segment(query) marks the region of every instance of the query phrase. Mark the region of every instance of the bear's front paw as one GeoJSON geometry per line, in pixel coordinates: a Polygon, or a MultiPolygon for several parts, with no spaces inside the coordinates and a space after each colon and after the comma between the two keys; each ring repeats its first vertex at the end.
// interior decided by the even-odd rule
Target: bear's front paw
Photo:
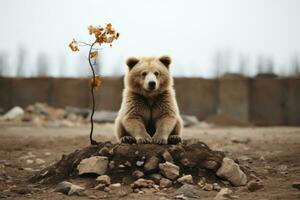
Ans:
{"type": "Polygon", "coordinates": [[[161,136],[155,135],[154,135],[152,139],[152,142],[156,144],[167,144],[168,143],[167,139],[161,136]]]}
{"type": "Polygon", "coordinates": [[[177,144],[181,142],[181,138],[177,135],[170,135],[168,139],[168,144],[177,144]]]}
{"type": "Polygon", "coordinates": [[[136,139],[134,137],[130,136],[124,136],[120,138],[120,142],[122,143],[126,143],[131,144],[136,143],[136,139]]]}
{"type": "Polygon", "coordinates": [[[146,137],[137,137],[136,140],[138,144],[144,144],[151,143],[152,139],[149,135],[144,136],[146,137]]]}

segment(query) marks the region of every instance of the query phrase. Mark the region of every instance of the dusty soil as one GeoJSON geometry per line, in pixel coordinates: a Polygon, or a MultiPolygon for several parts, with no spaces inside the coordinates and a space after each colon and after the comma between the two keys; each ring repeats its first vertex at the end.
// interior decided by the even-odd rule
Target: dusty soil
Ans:
{"type": "MultiPolygon", "coordinates": [[[[128,187],[124,187],[114,190],[110,193],[90,189],[87,191],[88,196],[79,197],[77,196],[68,196],[53,191],[55,186],[51,185],[40,187],[28,182],[28,178],[38,170],[61,158],[62,154],[68,154],[89,144],[88,138],[89,126],[84,126],[73,128],[49,128],[29,126],[18,126],[14,124],[0,126],[0,176],[9,176],[7,180],[0,179],[0,198],[11,199],[90,199],[94,198],[101,199],[130,199],[134,198],[141,199],[172,199],[176,190],[175,188],[168,189],[157,193],[140,194],[130,193],[128,187]],[[35,158],[41,158],[47,162],[44,164],[35,164],[35,158]],[[33,163],[26,161],[31,159],[33,163]]],[[[300,191],[292,187],[292,183],[296,181],[300,181],[300,128],[286,127],[281,127],[259,128],[254,127],[248,128],[200,128],[193,127],[184,129],[184,139],[190,139],[197,138],[208,144],[214,150],[220,150],[225,152],[228,157],[235,158],[240,158],[240,162],[252,168],[264,182],[264,188],[255,192],[249,192],[243,187],[231,187],[235,195],[242,199],[300,199],[300,191]]],[[[96,125],[95,134],[95,139],[102,141],[111,140],[115,142],[113,134],[113,124],[96,125]]],[[[205,191],[201,190],[201,199],[213,199],[217,193],[216,191],[205,191]]],[[[70,181],[79,185],[88,187],[88,179],[94,177],[86,177],[70,181]]]]}

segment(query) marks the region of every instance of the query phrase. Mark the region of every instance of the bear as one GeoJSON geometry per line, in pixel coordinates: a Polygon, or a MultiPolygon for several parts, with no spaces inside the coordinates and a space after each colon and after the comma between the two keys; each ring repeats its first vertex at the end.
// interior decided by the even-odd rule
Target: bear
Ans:
{"type": "Polygon", "coordinates": [[[170,70],[171,58],[168,56],[163,56],[159,57],[131,57],[127,59],[126,64],[128,68],[128,71],[124,78],[124,87],[121,106],[115,121],[115,130],[118,141],[122,143],[144,143],[167,144],[176,144],[181,142],[181,134],[183,126],[178,107],[173,86],[173,78],[171,75],[170,70]]]}

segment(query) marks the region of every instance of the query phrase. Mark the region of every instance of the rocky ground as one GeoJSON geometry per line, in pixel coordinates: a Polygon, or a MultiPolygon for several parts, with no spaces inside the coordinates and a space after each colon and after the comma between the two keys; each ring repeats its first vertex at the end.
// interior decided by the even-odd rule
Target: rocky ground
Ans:
{"type": "MultiPolygon", "coordinates": [[[[134,198],[139,199],[197,199],[262,199],[300,199],[299,183],[300,179],[300,128],[276,127],[265,128],[249,127],[240,128],[236,127],[227,128],[192,126],[184,129],[184,139],[199,139],[207,144],[214,150],[220,150],[225,152],[227,157],[235,159],[242,165],[252,169],[263,184],[263,188],[256,188],[254,192],[249,191],[250,186],[233,187],[225,181],[219,184],[220,188],[214,188],[213,183],[197,181],[194,185],[173,182],[173,187],[157,188],[155,186],[135,190],[129,185],[119,184],[119,181],[111,180],[111,184],[103,188],[93,189],[93,184],[98,176],[89,176],[85,175],[79,178],[67,180],[73,184],[86,189],[82,191],[74,185],[72,191],[80,191],[71,196],[55,191],[59,184],[41,186],[27,182],[28,178],[41,169],[60,159],[63,154],[69,154],[76,149],[80,149],[89,145],[88,137],[89,129],[88,123],[81,123],[75,126],[46,126],[29,123],[11,122],[0,122],[0,198],[9,199],[130,199],[134,198]],[[221,188],[225,195],[219,194],[221,188]]],[[[95,140],[102,141],[110,140],[116,142],[113,134],[113,124],[109,123],[95,125],[95,140]]],[[[97,181],[107,181],[106,176],[97,181]]],[[[142,184],[152,184],[151,182],[142,184]]]]}

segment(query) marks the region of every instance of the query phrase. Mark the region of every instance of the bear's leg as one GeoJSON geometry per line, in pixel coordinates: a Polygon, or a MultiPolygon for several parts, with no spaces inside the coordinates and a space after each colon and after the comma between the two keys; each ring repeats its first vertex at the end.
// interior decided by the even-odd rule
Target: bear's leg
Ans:
{"type": "Polygon", "coordinates": [[[180,135],[181,137],[182,123],[180,119],[178,119],[176,124],[168,139],[168,144],[177,144],[181,142],[181,138],[180,135]]]}
{"type": "Polygon", "coordinates": [[[152,138],[151,137],[147,132],[145,126],[141,121],[137,119],[133,119],[127,118],[122,121],[122,123],[126,131],[130,136],[134,137],[137,143],[151,143],[152,138]]]}
{"type": "Polygon", "coordinates": [[[156,127],[156,132],[153,136],[152,138],[152,142],[158,144],[167,144],[169,136],[173,130],[177,122],[177,119],[174,117],[165,117],[161,119],[159,119],[157,120],[156,127]]]}
{"type": "Polygon", "coordinates": [[[131,144],[136,143],[136,139],[134,137],[130,136],[124,136],[120,138],[120,142],[122,143],[126,143],[131,144]]]}

